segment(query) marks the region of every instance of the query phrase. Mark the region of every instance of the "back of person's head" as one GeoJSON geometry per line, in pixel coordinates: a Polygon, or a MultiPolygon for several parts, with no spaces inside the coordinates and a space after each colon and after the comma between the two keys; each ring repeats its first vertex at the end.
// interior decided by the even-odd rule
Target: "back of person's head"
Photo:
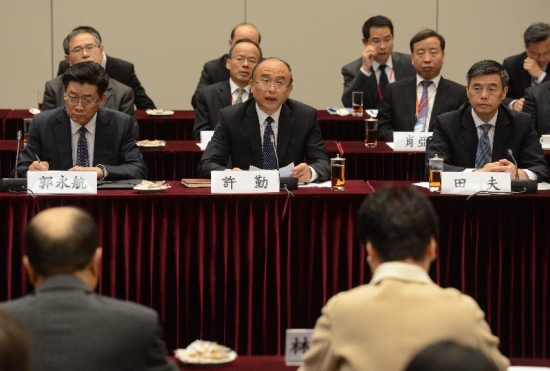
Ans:
{"type": "Polygon", "coordinates": [[[92,61],[84,61],[86,62],[77,63],[68,68],[62,76],[62,82],[65,90],[71,81],[77,82],[82,84],[86,83],[92,85],[96,85],[100,96],[107,90],[109,83],[109,78],[106,72],[102,66],[92,61]]]}
{"type": "Polygon", "coordinates": [[[474,63],[468,71],[466,76],[467,84],[469,85],[473,77],[488,75],[496,74],[500,77],[503,87],[507,87],[509,80],[509,76],[506,70],[503,65],[496,61],[492,60],[484,60],[474,63]]]}
{"type": "MultiPolygon", "coordinates": [[[[235,26],[232,30],[230,35],[230,39],[234,42],[236,41],[236,35],[239,28],[245,27],[250,29],[250,28],[254,29],[257,33],[258,37],[258,41],[257,44],[261,44],[261,34],[256,26],[251,23],[244,22],[235,26]]],[[[239,39],[238,37],[237,40],[239,39]]]]}
{"type": "Polygon", "coordinates": [[[362,30],[363,37],[368,40],[370,36],[370,30],[372,27],[379,28],[385,27],[389,27],[392,37],[394,34],[394,28],[392,22],[388,17],[382,15],[378,15],[370,18],[364,23],[362,30]]]}
{"type": "Polygon", "coordinates": [[[0,371],[30,371],[30,343],[26,331],[20,323],[13,317],[7,313],[0,311],[0,371]]]}
{"type": "Polygon", "coordinates": [[[414,34],[410,41],[410,47],[411,53],[413,52],[414,44],[427,39],[431,37],[435,37],[439,39],[441,50],[444,51],[446,43],[445,40],[442,35],[431,29],[424,29],[414,34]]]}
{"type": "Polygon", "coordinates": [[[30,264],[39,276],[46,277],[57,274],[71,274],[79,271],[87,267],[99,245],[99,239],[97,223],[89,214],[80,209],[73,207],[58,207],[45,210],[34,217],[27,227],[24,236],[25,252],[30,264]]]}
{"type": "Polygon", "coordinates": [[[526,47],[531,43],[536,43],[544,41],[550,37],[550,24],[541,22],[537,22],[528,27],[524,33],[524,43],[526,47]]]}
{"type": "Polygon", "coordinates": [[[461,345],[451,341],[440,341],[429,346],[420,351],[410,362],[405,371],[438,371],[442,370],[449,371],[498,371],[496,365],[478,349],[468,346],[461,345]]]}
{"type": "Polygon", "coordinates": [[[405,260],[409,258],[415,261],[421,261],[425,255],[426,249],[432,238],[437,236],[439,228],[438,218],[432,204],[426,196],[412,186],[398,187],[392,185],[375,192],[367,197],[358,211],[357,231],[360,242],[366,244],[369,240],[384,262],[405,260]]]}
{"type": "Polygon", "coordinates": [[[80,34],[86,33],[91,34],[94,38],[98,46],[102,46],[102,41],[101,36],[98,31],[94,28],[90,26],[79,26],[74,28],[69,35],[67,35],[63,41],[63,48],[66,55],[68,55],[70,52],[69,48],[70,42],[74,37],[80,34]]]}

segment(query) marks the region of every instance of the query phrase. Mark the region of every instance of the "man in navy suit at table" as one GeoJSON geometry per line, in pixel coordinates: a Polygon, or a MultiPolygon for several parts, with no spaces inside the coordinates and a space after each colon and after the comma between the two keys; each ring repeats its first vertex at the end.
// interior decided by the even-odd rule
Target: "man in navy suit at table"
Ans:
{"type": "Polygon", "coordinates": [[[225,107],[244,102],[251,96],[249,82],[253,70],[256,65],[262,58],[262,52],[259,46],[253,41],[249,39],[239,39],[231,46],[228,58],[226,61],[226,67],[231,75],[228,80],[216,83],[202,88],[197,92],[196,97],[195,119],[193,129],[193,135],[194,139],[200,139],[200,132],[206,130],[213,130],[218,122],[220,110],[225,107]]]}
{"type": "Polygon", "coordinates": [[[442,113],[456,110],[467,101],[466,90],[464,86],[443,77],[441,73],[445,55],[445,38],[432,29],[424,29],[413,36],[410,41],[410,47],[412,54],[412,63],[416,72],[416,76],[403,79],[389,85],[380,104],[378,115],[379,124],[378,129],[379,140],[386,141],[393,141],[393,131],[413,132],[433,132],[433,125],[436,117],[442,113]]]}
{"type": "Polygon", "coordinates": [[[364,47],[361,58],[349,63],[342,68],[341,72],[344,78],[344,91],[342,97],[342,102],[345,107],[352,107],[351,101],[352,91],[363,91],[364,107],[369,109],[378,107],[388,83],[394,82],[403,78],[414,76],[415,72],[409,55],[397,52],[393,52],[394,28],[390,19],[381,15],[369,18],[364,24],[362,30],[363,36],[362,40],[364,47]]]}
{"type": "Polygon", "coordinates": [[[74,64],[62,76],[65,106],[43,112],[35,116],[31,125],[25,148],[21,153],[19,165],[15,170],[21,176],[26,176],[28,171],[64,170],[79,171],[96,171],[98,179],[116,180],[127,179],[146,179],[147,169],[136,143],[133,131],[133,119],[128,115],[111,109],[100,107],[106,96],[105,92],[109,83],[109,79],[104,69],[97,63],[90,61],[74,64]]]}
{"type": "Polygon", "coordinates": [[[220,119],[213,136],[208,145],[197,168],[199,177],[209,178],[211,171],[224,170],[229,167],[235,170],[249,170],[251,165],[266,170],[273,170],[294,163],[291,175],[301,183],[330,179],[330,167],[328,157],[321,134],[317,116],[317,112],[314,108],[294,100],[288,99],[293,87],[293,81],[290,66],[285,62],[277,58],[262,59],[256,66],[249,83],[254,98],[243,103],[224,108],[220,112],[220,119]]]}
{"type": "Polygon", "coordinates": [[[513,180],[518,174],[520,179],[543,181],[550,181],[550,172],[537,135],[529,115],[510,109],[502,104],[507,94],[509,77],[504,67],[494,60],[484,60],[474,64],[467,73],[467,91],[470,105],[466,105],[458,110],[440,115],[436,120],[433,133],[433,140],[426,150],[426,158],[432,158],[435,154],[444,159],[444,171],[508,172],[513,180]],[[508,152],[511,149],[519,168],[515,166],[508,152]]]}
{"type": "Polygon", "coordinates": [[[174,371],[180,369],[167,358],[167,352],[157,314],[153,309],[140,305],[99,295],[95,292],[100,276],[102,255],[97,224],[91,216],[82,210],[72,207],[56,207],[40,212],[27,226],[24,237],[25,247],[23,265],[35,290],[29,295],[0,304],[0,309],[10,313],[26,328],[31,340],[32,371],[113,370],[174,371]]]}

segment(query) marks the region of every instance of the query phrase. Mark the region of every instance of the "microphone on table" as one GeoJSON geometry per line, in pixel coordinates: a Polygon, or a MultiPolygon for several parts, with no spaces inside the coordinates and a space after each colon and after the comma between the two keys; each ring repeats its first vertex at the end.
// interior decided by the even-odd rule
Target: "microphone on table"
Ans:
{"type": "Polygon", "coordinates": [[[511,181],[511,188],[513,192],[524,193],[536,193],[538,185],[536,181],[528,179],[526,180],[519,180],[519,170],[518,165],[511,149],[508,149],[507,152],[515,166],[515,179],[511,181]]]}
{"type": "Polygon", "coordinates": [[[0,191],[17,192],[26,192],[27,183],[27,179],[18,177],[18,173],[17,169],[19,161],[20,144],[22,137],[22,132],[19,130],[17,133],[17,143],[15,163],[15,167],[14,171],[15,173],[14,178],[4,178],[0,179],[0,191]]]}
{"type": "MultiPolygon", "coordinates": [[[[280,189],[283,190],[289,191],[298,189],[298,180],[297,178],[289,177],[280,177],[280,173],[279,175],[280,183],[280,189]]],[[[274,151],[276,160],[277,169],[278,173],[280,169],[279,165],[279,161],[278,157],[276,144],[275,140],[274,135],[271,135],[270,138],[274,151]]]]}

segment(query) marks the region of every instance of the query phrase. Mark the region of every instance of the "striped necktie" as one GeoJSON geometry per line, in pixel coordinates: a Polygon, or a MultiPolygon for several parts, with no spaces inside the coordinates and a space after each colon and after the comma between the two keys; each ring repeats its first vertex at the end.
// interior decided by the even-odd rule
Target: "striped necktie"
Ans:
{"type": "Polygon", "coordinates": [[[484,124],[480,126],[482,128],[483,132],[479,140],[476,154],[475,167],[476,169],[480,169],[484,167],[488,163],[491,161],[491,147],[488,133],[492,125],[488,124],[484,124]]]}
{"type": "Polygon", "coordinates": [[[243,101],[243,94],[247,91],[243,88],[238,88],[237,90],[236,88],[237,95],[238,93],[237,99],[236,99],[234,104],[242,103],[243,101]]]}

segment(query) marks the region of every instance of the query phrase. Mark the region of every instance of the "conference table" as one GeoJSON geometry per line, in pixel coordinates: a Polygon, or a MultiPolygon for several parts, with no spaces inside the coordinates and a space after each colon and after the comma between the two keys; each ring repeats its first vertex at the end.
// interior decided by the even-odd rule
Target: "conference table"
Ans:
{"type": "MultiPolygon", "coordinates": [[[[0,194],[0,224],[7,226],[0,238],[0,268],[6,276],[0,283],[0,300],[18,297],[31,290],[20,263],[22,255],[21,235],[28,221],[38,212],[52,206],[75,205],[89,211],[99,222],[101,243],[104,249],[103,267],[98,291],[105,295],[138,302],[156,309],[159,313],[169,349],[183,348],[196,339],[215,341],[236,350],[239,355],[283,355],[285,330],[289,328],[312,328],[324,304],[334,294],[368,282],[371,273],[365,260],[365,254],[355,237],[355,215],[363,199],[389,182],[401,186],[410,182],[367,181],[349,180],[343,193],[332,191],[328,188],[301,188],[288,195],[284,192],[271,194],[233,195],[210,194],[210,188],[185,188],[175,181],[164,194],[142,194],[132,190],[100,190],[97,195],[62,196],[56,195],[31,197],[24,194],[0,194]]],[[[548,359],[550,351],[548,312],[550,305],[550,270],[548,214],[550,207],[550,193],[546,191],[512,196],[477,196],[473,197],[442,195],[419,188],[430,197],[439,215],[441,223],[438,256],[430,271],[431,277],[442,286],[456,288],[474,297],[484,311],[493,332],[500,337],[502,353],[520,359],[548,359]]]]}
{"type": "MultiPolygon", "coordinates": [[[[139,127],[139,139],[182,140],[193,140],[192,134],[193,124],[196,113],[192,110],[175,110],[173,114],[169,115],[153,115],[147,114],[145,110],[136,110],[136,117],[139,127]]],[[[320,127],[322,135],[324,140],[364,140],[365,135],[364,118],[348,116],[343,117],[331,114],[325,110],[318,110],[318,115],[320,127]]],[[[2,109],[0,112],[0,121],[2,125],[0,132],[0,139],[15,139],[17,130],[23,130],[23,119],[34,117],[27,109],[2,109]]]]}

